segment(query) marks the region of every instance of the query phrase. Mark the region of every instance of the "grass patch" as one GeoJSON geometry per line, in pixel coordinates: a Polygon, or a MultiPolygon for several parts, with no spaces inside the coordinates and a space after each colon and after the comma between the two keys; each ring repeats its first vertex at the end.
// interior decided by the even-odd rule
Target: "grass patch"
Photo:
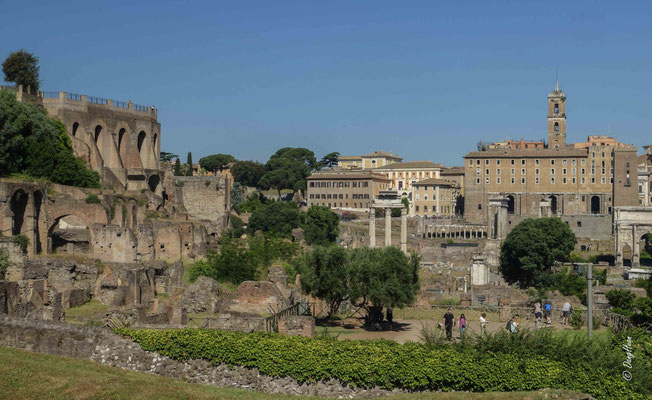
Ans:
{"type": "Polygon", "coordinates": [[[86,321],[95,317],[104,317],[109,306],[102,303],[99,300],[93,299],[81,306],[68,309],[65,312],[65,318],[66,322],[77,322],[77,323],[86,321]]]}
{"type": "MultiPolygon", "coordinates": [[[[318,397],[275,395],[240,389],[226,388],[188,383],[170,378],[149,374],[127,371],[94,363],[90,361],[36,353],[14,348],[0,347],[0,399],[137,399],[241,399],[261,400],[265,399],[318,400],[318,397]]],[[[577,394],[569,391],[554,390],[544,392],[478,393],[431,393],[390,396],[383,399],[401,400],[419,399],[452,400],[482,399],[503,400],[513,400],[554,398],[550,394],[557,394],[556,398],[579,399],[577,394]]]]}

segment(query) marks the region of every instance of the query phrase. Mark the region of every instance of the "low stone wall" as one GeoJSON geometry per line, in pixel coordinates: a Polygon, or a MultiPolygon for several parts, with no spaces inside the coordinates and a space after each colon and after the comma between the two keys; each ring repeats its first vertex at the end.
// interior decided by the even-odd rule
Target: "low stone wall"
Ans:
{"type": "Polygon", "coordinates": [[[342,386],[338,381],[333,380],[311,384],[298,384],[295,380],[288,378],[272,378],[261,374],[255,369],[217,365],[202,360],[176,361],[153,352],[146,352],[137,344],[106,329],[52,322],[13,318],[0,315],[0,345],[25,349],[37,352],[92,360],[102,364],[123,369],[155,374],[184,380],[193,383],[208,384],[226,387],[234,387],[261,391],[273,394],[317,395],[327,397],[349,398],[354,397],[372,397],[401,392],[397,390],[390,392],[379,389],[371,389],[367,390],[342,386]]]}
{"type": "Polygon", "coordinates": [[[311,316],[284,316],[279,319],[278,326],[278,332],[280,335],[293,336],[299,336],[314,337],[315,333],[315,319],[311,316]]]}

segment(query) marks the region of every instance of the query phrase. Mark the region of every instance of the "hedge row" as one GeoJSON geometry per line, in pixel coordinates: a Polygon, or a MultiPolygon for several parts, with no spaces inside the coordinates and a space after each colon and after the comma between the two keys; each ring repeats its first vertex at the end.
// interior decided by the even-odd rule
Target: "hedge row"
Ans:
{"type": "Polygon", "coordinates": [[[174,359],[204,359],[212,362],[256,368],[263,374],[278,377],[290,376],[300,382],[313,382],[333,378],[342,382],[362,387],[402,388],[410,390],[439,390],[446,391],[461,390],[478,392],[493,391],[529,391],[544,388],[556,388],[580,391],[603,399],[634,399],[643,397],[632,391],[622,377],[606,373],[600,369],[586,369],[539,357],[523,357],[500,353],[458,352],[451,348],[433,348],[417,343],[400,344],[388,340],[359,341],[286,337],[274,334],[227,332],[212,330],[134,330],[125,328],[117,332],[129,336],[147,351],[154,351],[174,359]]]}

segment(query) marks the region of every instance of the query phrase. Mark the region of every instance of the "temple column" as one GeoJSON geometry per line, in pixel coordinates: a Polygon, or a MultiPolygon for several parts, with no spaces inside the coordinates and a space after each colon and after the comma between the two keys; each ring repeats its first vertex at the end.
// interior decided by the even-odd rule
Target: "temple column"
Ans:
{"type": "Polygon", "coordinates": [[[375,217],[375,208],[371,207],[369,211],[369,247],[373,249],[376,245],[376,238],[375,217]]]}
{"type": "Polygon", "coordinates": [[[387,247],[391,246],[391,215],[392,209],[390,208],[385,208],[385,246],[387,247]]]}
{"type": "Polygon", "coordinates": [[[407,254],[407,209],[402,207],[401,212],[401,223],[400,242],[400,246],[402,251],[407,254]]]}
{"type": "Polygon", "coordinates": [[[639,238],[638,238],[636,226],[633,226],[632,229],[633,240],[632,243],[632,267],[635,268],[640,266],[640,245],[639,238]]]}

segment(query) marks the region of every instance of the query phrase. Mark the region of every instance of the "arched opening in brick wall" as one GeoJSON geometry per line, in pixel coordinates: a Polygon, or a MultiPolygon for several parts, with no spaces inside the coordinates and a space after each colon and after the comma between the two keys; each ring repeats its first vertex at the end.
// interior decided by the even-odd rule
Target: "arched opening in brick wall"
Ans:
{"type": "Polygon", "coordinates": [[[600,197],[598,196],[592,196],[591,199],[591,214],[600,214],[600,197]]]}
{"type": "Polygon", "coordinates": [[[95,128],[94,133],[94,139],[96,143],[98,143],[101,135],[102,129],[103,129],[101,125],[97,125],[95,128]]]}
{"type": "Polygon", "coordinates": [[[12,220],[12,235],[17,235],[21,233],[23,228],[25,213],[28,201],[28,194],[23,191],[24,190],[19,189],[13,193],[10,202],[10,209],[13,215],[12,220]]]}
{"type": "Polygon", "coordinates": [[[91,240],[90,229],[80,217],[73,215],[66,215],[58,217],[48,230],[48,253],[55,254],[65,254],[69,255],[82,254],[86,255],[90,254],[90,246],[91,240]]]}
{"type": "Polygon", "coordinates": [[[652,228],[649,233],[645,233],[639,238],[640,260],[640,265],[649,267],[652,266],[652,228]]]}
{"type": "Polygon", "coordinates": [[[75,137],[79,127],[79,123],[78,122],[74,122],[72,126],[72,136],[75,137]]]}
{"type": "Polygon", "coordinates": [[[146,134],[144,131],[140,131],[138,137],[137,146],[139,153],[143,154],[142,153],[142,150],[143,144],[146,138],[146,134]]]}
{"type": "Polygon", "coordinates": [[[36,254],[40,254],[42,251],[41,239],[39,229],[39,225],[38,227],[40,216],[42,203],[43,201],[43,195],[41,191],[35,191],[33,196],[34,208],[34,248],[36,254]]]}
{"type": "Polygon", "coordinates": [[[127,131],[123,128],[119,130],[118,137],[118,153],[120,154],[122,150],[122,144],[124,136],[124,135],[126,132],[127,131]]]}

